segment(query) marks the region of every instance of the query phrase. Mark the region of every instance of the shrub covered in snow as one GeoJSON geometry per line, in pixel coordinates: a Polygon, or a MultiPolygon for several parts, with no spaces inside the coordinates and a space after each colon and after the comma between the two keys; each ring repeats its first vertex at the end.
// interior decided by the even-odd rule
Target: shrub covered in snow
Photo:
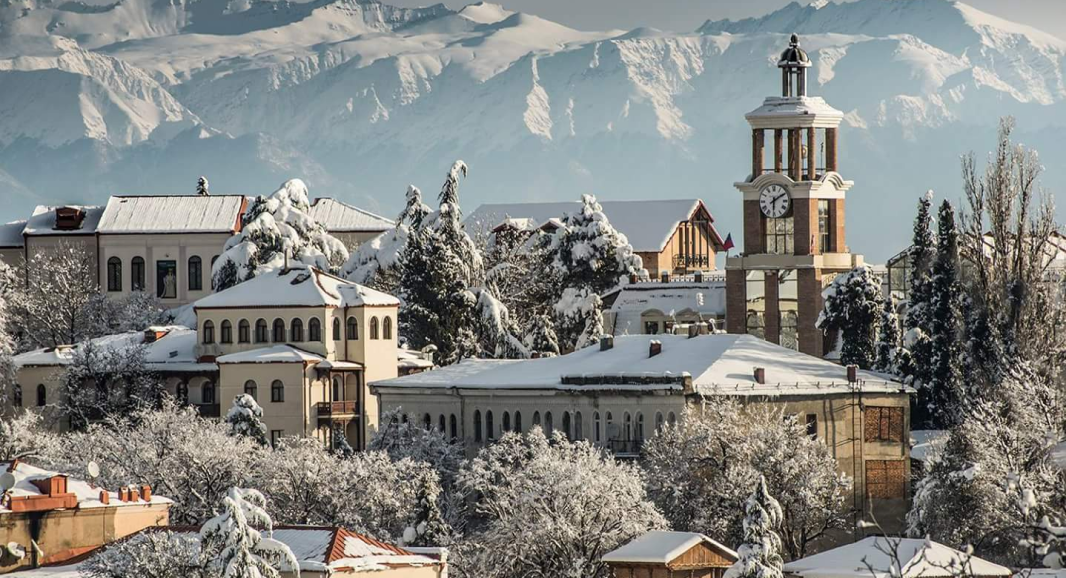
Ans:
{"type": "Polygon", "coordinates": [[[164,530],[142,532],[124,540],[113,543],[88,559],[81,566],[81,573],[90,578],[129,578],[135,576],[139,578],[215,578],[217,574],[209,571],[200,559],[200,541],[198,536],[186,533],[176,533],[164,530]]]}
{"type": "Polygon", "coordinates": [[[252,439],[262,446],[270,445],[267,428],[262,420],[263,410],[252,396],[247,394],[240,394],[234,398],[233,404],[225,416],[225,420],[229,425],[232,436],[243,436],[252,439]]]}
{"type": "Polygon", "coordinates": [[[92,320],[87,305],[99,292],[95,259],[83,246],[65,242],[61,242],[48,250],[35,252],[25,264],[28,283],[9,293],[10,312],[25,341],[24,348],[47,347],[76,343],[92,335],[92,320]]]}
{"type": "Polygon", "coordinates": [[[258,490],[235,488],[229,489],[221,504],[221,513],[206,522],[200,529],[200,558],[205,566],[215,574],[223,578],[279,578],[282,570],[299,574],[299,564],[289,546],[272,538],[273,522],[265,510],[266,499],[258,490]]]}

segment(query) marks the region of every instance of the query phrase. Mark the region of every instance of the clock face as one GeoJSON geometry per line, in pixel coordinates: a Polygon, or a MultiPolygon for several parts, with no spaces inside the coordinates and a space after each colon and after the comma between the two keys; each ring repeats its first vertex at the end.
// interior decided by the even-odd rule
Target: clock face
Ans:
{"type": "Polygon", "coordinates": [[[759,202],[760,208],[764,215],[771,218],[780,218],[785,216],[788,212],[790,208],[791,202],[789,191],[784,187],[778,184],[772,184],[763,189],[760,194],[759,202]]]}

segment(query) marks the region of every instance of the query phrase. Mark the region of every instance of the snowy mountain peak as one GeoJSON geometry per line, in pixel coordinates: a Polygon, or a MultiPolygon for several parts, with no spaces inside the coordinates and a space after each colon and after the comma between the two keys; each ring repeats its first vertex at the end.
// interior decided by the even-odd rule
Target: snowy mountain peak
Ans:
{"type": "Polygon", "coordinates": [[[468,5],[458,11],[458,14],[474,22],[485,24],[489,24],[499,22],[506,19],[515,13],[506,9],[500,5],[481,1],[468,5]]]}

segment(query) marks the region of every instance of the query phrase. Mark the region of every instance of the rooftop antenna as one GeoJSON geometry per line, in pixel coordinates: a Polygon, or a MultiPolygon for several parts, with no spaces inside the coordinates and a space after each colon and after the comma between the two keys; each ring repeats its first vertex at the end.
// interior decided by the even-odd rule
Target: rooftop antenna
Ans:
{"type": "Polygon", "coordinates": [[[17,542],[12,541],[12,542],[7,543],[6,548],[7,553],[11,556],[17,560],[21,560],[25,558],[26,552],[25,548],[17,542]]]}
{"type": "Polygon", "coordinates": [[[95,485],[95,480],[99,477],[100,473],[100,469],[98,464],[94,461],[90,461],[87,465],[87,474],[90,479],[92,484],[95,485]]]}

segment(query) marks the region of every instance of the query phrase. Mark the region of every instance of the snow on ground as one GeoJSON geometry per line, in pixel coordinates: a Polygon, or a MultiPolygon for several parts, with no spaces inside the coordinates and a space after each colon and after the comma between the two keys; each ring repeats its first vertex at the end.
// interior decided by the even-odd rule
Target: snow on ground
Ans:
{"type": "Polygon", "coordinates": [[[874,570],[872,578],[887,578],[894,575],[903,578],[926,578],[941,577],[945,575],[945,568],[951,566],[961,567],[965,561],[969,575],[987,577],[1010,577],[1012,573],[1010,569],[976,557],[968,557],[959,551],[935,542],[919,539],[869,537],[855,543],[839,547],[784,564],[784,571],[805,578],[871,578],[870,568],[874,570]],[[897,559],[903,570],[890,571],[897,559]]]}

